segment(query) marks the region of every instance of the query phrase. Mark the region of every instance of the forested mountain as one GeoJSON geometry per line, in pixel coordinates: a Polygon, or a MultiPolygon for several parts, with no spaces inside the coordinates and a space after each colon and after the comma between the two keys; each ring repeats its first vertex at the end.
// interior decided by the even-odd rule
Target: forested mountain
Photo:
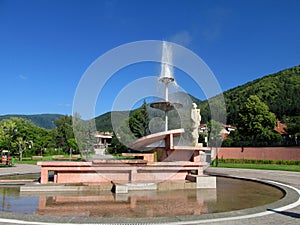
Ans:
{"type": "MultiPolygon", "coordinates": [[[[98,131],[113,131],[111,120],[112,112],[108,112],[95,118],[96,127],[98,131]]],[[[127,111],[114,111],[114,118],[122,118],[130,112],[127,111]]]]}
{"type": "MultiPolygon", "coordinates": [[[[268,75],[232,89],[228,90],[223,93],[226,105],[227,115],[227,124],[235,125],[238,111],[241,103],[246,101],[247,98],[251,95],[257,95],[261,101],[268,105],[270,111],[275,114],[277,118],[281,120],[285,116],[300,116],[300,66],[295,66],[295,67],[280,71],[274,74],[268,75]]],[[[190,96],[193,102],[195,102],[201,107],[202,122],[207,123],[210,118],[208,103],[208,101],[202,101],[192,96],[190,96]]],[[[97,117],[96,120],[97,128],[103,131],[107,130],[111,130],[110,119],[110,112],[97,117]]]]}
{"type": "Polygon", "coordinates": [[[51,129],[55,128],[55,124],[54,121],[64,115],[58,114],[46,114],[28,115],[16,115],[10,114],[12,115],[6,115],[0,116],[0,121],[6,119],[8,119],[12,117],[22,118],[31,121],[34,125],[47,129],[51,129]]]}
{"type": "Polygon", "coordinates": [[[227,91],[223,93],[225,99],[227,110],[227,118],[228,124],[235,124],[238,108],[242,102],[246,101],[247,98],[251,95],[255,95],[259,97],[261,101],[268,105],[270,111],[274,113],[277,118],[281,120],[285,116],[300,116],[300,65],[292,68],[287,69],[274,74],[268,75],[250,82],[246,83],[246,84],[227,91]]]}

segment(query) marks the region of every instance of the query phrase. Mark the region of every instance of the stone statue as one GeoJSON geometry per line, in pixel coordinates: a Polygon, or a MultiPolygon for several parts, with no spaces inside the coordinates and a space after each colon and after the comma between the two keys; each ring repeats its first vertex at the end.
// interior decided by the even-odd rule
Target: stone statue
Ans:
{"type": "Polygon", "coordinates": [[[195,146],[198,144],[199,132],[200,131],[198,131],[201,120],[200,109],[197,108],[197,104],[196,103],[192,103],[191,116],[191,127],[192,131],[193,143],[195,146]]]}

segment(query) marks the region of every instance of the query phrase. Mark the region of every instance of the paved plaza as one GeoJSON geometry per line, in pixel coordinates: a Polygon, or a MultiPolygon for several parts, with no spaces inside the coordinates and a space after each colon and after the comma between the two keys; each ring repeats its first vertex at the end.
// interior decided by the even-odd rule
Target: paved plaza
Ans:
{"type": "Polygon", "coordinates": [[[6,167],[0,168],[0,173],[1,177],[3,175],[20,174],[37,173],[39,173],[41,169],[40,170],[40,166],[27,164],[17,164],[13,167],[6,167]]]}
{"type": "MultiPolygon", "coordinates": [[[[183,217],[164,219],[160,220],[156,218],[155,219],[147,218],[140,218],[136,220],[136,224],[199,224],[220,225],[278,225],[300,225],[300,201],[299,197],[300,181],[300,173],[298,172],[275,171],[263,170],[236,169],[222,168],[210,168],[205,171],[210,174],[215,174],[224,175],[247,178],[254,178],[262,180],[268,180],[281,183],[281,184],[293,187],[294,192],[288,193],[290,201],[288,206],[284,208],[284,211],[271,209],[264,212],[257,212],[254,210],[249,210],[249,214],[242,214],[238,211],[234,212],[224,213],[222,217],[216,216],[201,216],[188,217],[187,218],[186,222],[183,217]]],[[[128,221],[121,219],[118,221],[107,218],[80,218],[48,217],[43,217],[31,215],[24,215],[12,214],[0,213],[0,224],[73,224],[71,223],[80,224],[121,224],[128,221]]],[[[35,165],[16,164],[16,167],[6,168],[0,168],[0,175],[32,173],[36,173],[40,171],[40,167],[35,165]]],[[[130,224],[135,224],[132,220],[130,224]]],[[[280,205],[279,209],[283,207],[280,205]]]]}

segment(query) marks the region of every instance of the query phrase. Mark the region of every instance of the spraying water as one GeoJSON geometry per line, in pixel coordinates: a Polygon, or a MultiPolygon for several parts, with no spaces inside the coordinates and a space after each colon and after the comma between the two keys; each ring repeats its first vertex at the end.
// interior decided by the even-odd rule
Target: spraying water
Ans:
{"type": "Polygon", "coordinates": [[[172,47],[165,42],[163,42],[162,50],[162,54],[161,63],[162,61],[161,68],[160,78],[159,80],[165,83],[173,82],[174,80],[173,69],[172,62],[173,58],[172,53],[172,47]]]}
{"type": "MultiPolygon", "coordinates": [[[[167,44],[168,43],[164,41],[162,46],[161,71],[159,79],[159,81],[163,82],[165,85],[165,106],[169,105],[168,101],[168,93],[169,83],[175,81],[173,73],[172,59],[173,61],[172,54],[172,50],[171,46],[167,44]]],[[[169,130],[168,129],[168,111],[169,111],[166,106],[165,112],[165,131],[169,130]]]]}

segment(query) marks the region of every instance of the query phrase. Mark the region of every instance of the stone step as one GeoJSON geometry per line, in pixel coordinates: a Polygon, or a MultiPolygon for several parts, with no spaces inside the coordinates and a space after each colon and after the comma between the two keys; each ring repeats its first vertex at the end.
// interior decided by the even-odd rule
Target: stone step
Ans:
{"type": "Polygon", "coordinates": [[[196,182],[196,188],[199,189],[215,189],[216,187],[216,177],[214,176],[200,175],[187,175],[186,179],[192,182],[196,182]]]}
{"type": "Polygon", "coordinates": [[[117,194],[126,193],[128,193],[128,191],[138,191],[153,190],[157,190],[157,184],[152,182],[150,183],[121,183],[113,182],[112,181],[113,185],[112,191],[117,194]]]}

